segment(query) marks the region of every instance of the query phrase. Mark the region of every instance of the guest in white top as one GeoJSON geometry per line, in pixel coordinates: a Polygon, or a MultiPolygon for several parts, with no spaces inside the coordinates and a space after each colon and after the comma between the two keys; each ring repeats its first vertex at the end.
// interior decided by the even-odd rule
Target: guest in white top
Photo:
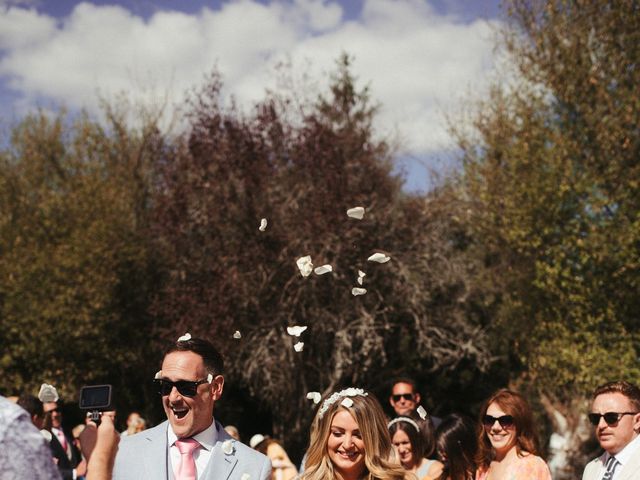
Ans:
{"type": "Polygon", "coordinates": [[[600,445],[606,452],[586,465],[582,480],[640,480],[640,389],[636,386],[625,381],[617,381],[608,383],[597,388],[592,397],[592,405],[588,418],[595,428],[595,433],[600,445]]]}

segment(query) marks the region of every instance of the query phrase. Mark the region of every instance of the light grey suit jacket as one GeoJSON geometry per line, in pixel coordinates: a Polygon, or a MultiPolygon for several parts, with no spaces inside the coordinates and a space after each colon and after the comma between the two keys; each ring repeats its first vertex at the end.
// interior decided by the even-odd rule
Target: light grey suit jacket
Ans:
{"type": "MultiPolygon", "coordinates": [[[[616,473],[615,480],[640,480],[640,454],[636,454],[631,460],[617,469],[621,469],[616,473]]],[[[589,462],[585,468],[582,479],[585,480],[601,480],[606,470],[604,464],[606,453],[603,453],[601,456],[589,462]]]]}
{"type": "MultiPolygon", "coordinates": [[[[167,429],[170,423],[166,421],[157,426],[134,435],[125,437],[121,440],[115,462],[113,480],[169,480],[173,478],[173,473],[169,467],[167,439],[167,429]]],[[[220,424],[216,421],[217,441],[213,449],[203,478],[207,480],[266,480],[270,478],[271,472],[271,463],[267,457],[230,437],[220,424]],[[231,453],[225,453],[221,445],[229,439],[233,448],[231,453]]]]}

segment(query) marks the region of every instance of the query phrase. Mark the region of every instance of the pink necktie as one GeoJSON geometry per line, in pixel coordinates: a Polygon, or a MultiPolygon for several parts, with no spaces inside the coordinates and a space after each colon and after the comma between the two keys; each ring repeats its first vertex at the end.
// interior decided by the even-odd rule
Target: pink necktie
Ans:
{"type": "Polygon", "coordinates": [[[68,447],[67,443],[66,438],[62,430],[58,429],[56,433],[57,436],[60,443],[62,447],[65,451],[65,453],[67,453],[68,447]]]}
{"type": "Polygon", "coordinates": [[[197,441],[191,438],[183,439],[176,440],[175,444],[181,454],[178,466],[176,478],[175,480],[196,480],[197,478],[195,461],[192,453],[201,446],[197,441]]]}

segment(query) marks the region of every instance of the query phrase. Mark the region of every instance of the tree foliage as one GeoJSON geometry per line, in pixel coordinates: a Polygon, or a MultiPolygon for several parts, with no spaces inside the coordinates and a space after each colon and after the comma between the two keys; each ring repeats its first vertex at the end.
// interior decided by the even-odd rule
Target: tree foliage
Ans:
{"type": "Polygon", "coordinates": [[[522,381],[571,422],[575,431],[583,421],[575,417],[584,411],[584,399],[597,384],[622,377],[638,383],[638,340],[640,207],[640,89],[640,48],[638,4],[634,1],[604,2],[594,0],[545,2],[518,0],[507,2],[511,23],[503,38],[520,82],[508,89],[495,89],[474,118],[477,136],[462,134],[459,141],[464,150],[464,181],[466,196],[473,203],[472,228],[484,248],[485,261],[502,293],[494,325],[502,350],[513,353],[507,361],[513,378],[522,381]]]}
{"type": "Polygon", "coordinates": [[[218,340],[227,356],[230,382],[247,388],[273,416],[273,434],[298,447],[305,441],[313,407],[305,397],[308,391],[326,392],[346,383],[385,389],[383,374],[407,368],[432,372],[461,367],[478,373],[491,363],[479,324],[478,291],[467,282],[473,265],[463,259],[465,230],[451,218],[461,205],[446,186],[426,199],[402,194],[400,178],[392,173],[392,154],[386,142],[374,138],[372,122],[376,113],[367,89],[359,90],[350,72],[348,56],[341,57],[328,94],[308,102],[272,95],[245,116],[232,105],[225,108],[217,75],[192,102],[189,133],[163,167],[156,207],[156,237],[162,245],[165,281],[155,303],[154,313],[169,320],[163,335],[171,339],[186,331],[218,340]],[[314,265],[332,264],[334,273],[303,278],[296,267],[296,258],[311,254],[314,265]],[[355,297],[351,294],[360,270],[365,271],[366,296],[355,297]],[[363,205],[367,211],[362,221],[347,218],[346,209],[363,205]],[[366,261],[376,251],[388,252],[392,260],[384,265],[366,261]],[[300,340],[287,335],[286,326],[308,325],[300,340]],[[260,218],[268,218],[268,229],[259,232],[260,218]],[[296,353],[292,344],[303,340],[305,350],[296,353]],[[242,339],[231,337],[239,329],[242,339]]]}
{"type": "Polygon", "coordinates": [[[80,385],[107,380],[113,383],[118,393],[118,404],[142,406],[143,392],[137,389],[141,379],[139,356],[147,352],[147,339],[152,326],[147,311],[148,297],[154,281],[154,262],[148,248],[147,215],[150,181],[149,164],[163,147],[155,128],[148,126],[137,132],[125,129],[123,116],[109,108],[110,127],[103,127],[83,116],[70,123],[63,113],[54,118],[42,113],[27,117],[15,128],[9,147],[2,152],[0,159],[0,341],[2,346],[0,387],[4,392],[37,391],[42,382],[53,383],[67,399],[74,401],[80,385]]]}

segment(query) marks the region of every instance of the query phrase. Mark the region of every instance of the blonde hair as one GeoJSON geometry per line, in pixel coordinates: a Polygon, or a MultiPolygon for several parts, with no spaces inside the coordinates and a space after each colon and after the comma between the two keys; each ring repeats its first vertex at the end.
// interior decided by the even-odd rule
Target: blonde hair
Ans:
{"type": "Polygon", "coordinates": [[[325,480],[338,478],[328,454],[327,445],[332,422],[336,413],[342,410],[348,411],[357,423],[364,445],[365,473],[362,477],[366,480],[402,480],[416,477],[407,473],[396,459],[387,427],[387,422],[380,404],[371,393],[364,395],[347,396],[350,402],[336,401],[330,404],[326,410],[317,413],[312,424],[310,439],[305,468],[300,480],[325,480]]]}

